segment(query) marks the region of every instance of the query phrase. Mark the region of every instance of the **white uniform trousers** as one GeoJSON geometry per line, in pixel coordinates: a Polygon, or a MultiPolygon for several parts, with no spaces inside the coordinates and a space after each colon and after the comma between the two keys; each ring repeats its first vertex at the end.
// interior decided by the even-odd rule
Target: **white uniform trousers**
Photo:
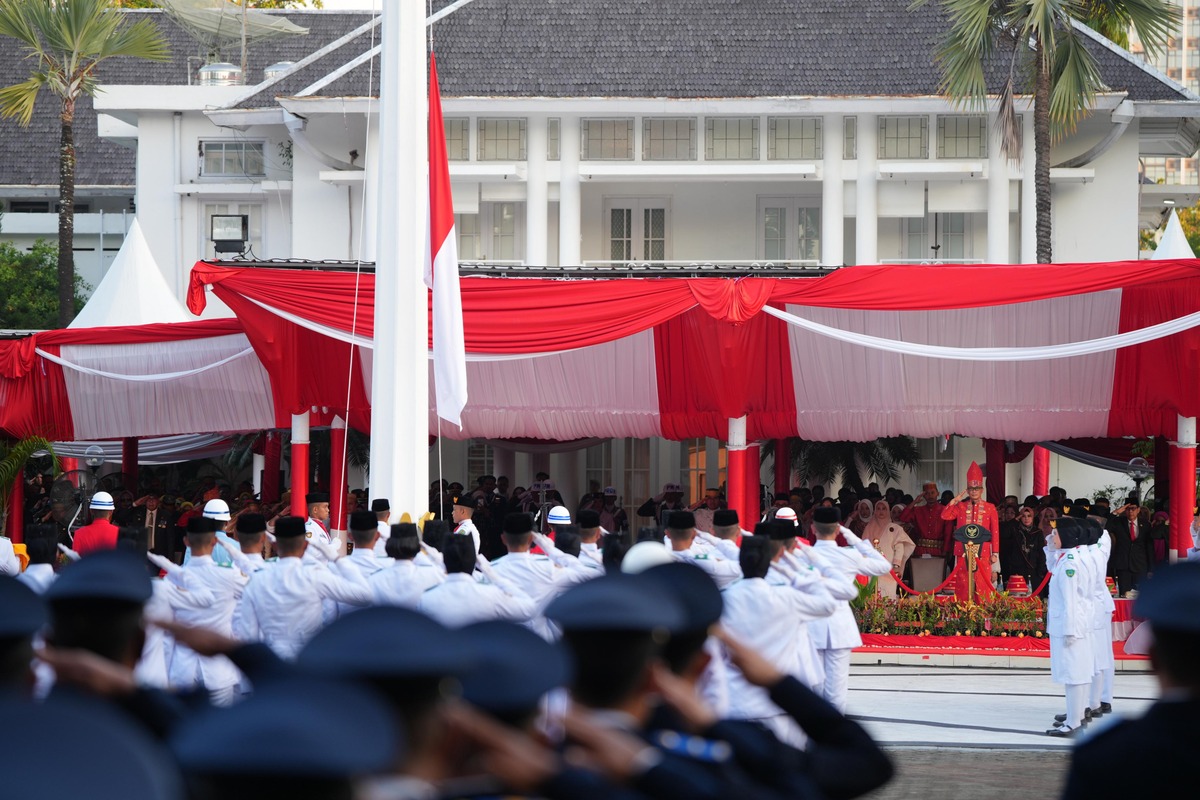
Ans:
{"type": "Polygon", "coordinates": [[[822,696],[841,713],[845,714],[847,701],[849,669],[852,648],[840,648],[836,649],[818,649],[818,654],[821,659],[824,671],[824,683],[822,696]]]}

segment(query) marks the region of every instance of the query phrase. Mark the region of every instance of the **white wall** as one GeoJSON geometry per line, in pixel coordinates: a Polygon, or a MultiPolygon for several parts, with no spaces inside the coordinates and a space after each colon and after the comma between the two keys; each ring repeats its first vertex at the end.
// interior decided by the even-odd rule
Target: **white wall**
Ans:
{"type": "MultiPolygon", "coordinates": [[[[1053,254],[1055,262],[1085,262],[1136,259],[1138,255],[1138,127],[1136,121],[1108,151],[1089,165],[1096,172],[1093,183],[1059,183],[1053,185],[1053,254]]],[[[1052,164],[1088,150],[1112,127],[1105,117],[1081,123],[1078,134],[1053,151],[1052,164]]]]}

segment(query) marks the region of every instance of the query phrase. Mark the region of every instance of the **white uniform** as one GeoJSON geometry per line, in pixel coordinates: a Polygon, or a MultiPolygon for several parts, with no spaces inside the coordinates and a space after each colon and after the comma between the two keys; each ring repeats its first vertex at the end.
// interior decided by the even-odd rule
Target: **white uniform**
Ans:
{"type": "Polygon", "coordinates": [[[323,525],[309,516],[305,523],[306,538],[310,539],[314,538],[318,538],[326,544],[333,544],[333,536],[323,525]]]}
{"type": "Polygon", "coordinates": [[[712,578],[719,588],[725,588],[743,576],[738,562],[724,558],[715,547],[704,542],[694,543],[686,550],[672,550],[671,555],[675,560],[690,563],[702,569],[712,578]]]}
{"type": "Polygon", "coordinates": [[[1052,681],[1065,685],[1067,705],[1066,727],[1074,729],[1081,725],[1089,688],[1093,678],[1095,658],[1091,640],[1095,620],[1093,577],[1090,559],[1082,549],[1057,550],[1047,545],[1045,551],[1050,579],[1046,623],[1050,644],[1050,664],[1052,681]]]}
{"type": "Polygon", "coordinates": [[[532,598],[515,586],[508,586],[507,590],[493,584],[477,581],[474,576],[463,573],[446,575],[445,581],[421,594],[416,609],[449,627],[456,628],[482,621],[499,619],[520,623],[528,623],[538,611],[532,598]]]}
{"type": "Polygon", "coordinates": [[[1105,580],[1109,555],[1111,551],[1111,538],[1106,530],[1096,545],[1085,548],[1091,560],[1094,620],[1091,639],[1094,658],[1094,675],[1091,687],[1088,708],[1097,709],[1102,702],[1111,704],[1115,662],[1112,644],[1112,625],[1115,603],[1107,587],[1105,580]]]}
{"type": "Polygon", "coordinates": [[[0,536],[0,574],[14,576],[21,574],[20,562],[16,555],[12,542],[8,537],[0,536]]]}
{"type": "Polygon", "coordinates": [[[343,602],[361,606],[369,605],[373,598],[370,586],[357,568],[346,559],[340,559],[331,565],[292,557],[280,558],[275,566],[257,574],[244,594],[238,608],[235,636],[244,641],[262,641],[283,659],[293,659],[306,643],[323,626],[323,601],[343,602]]]}
{"type": "Polygon", "coordinates": [[[545,555],[536,555],[527,552],[511,552],[493,562],[490,567],[503,578],[510,581],[527,594],[535,602],[536,614],[527,626],[547,639],[555,639],[556,631],[542,615],[549,603],[569,587],[597,577],[599,571],[591,569],[567,569],[558,566],[545,555]]]}
{"type": "Polygon", "coordinates": [[[603,557],[602,552],[598,543],[581,543],[579,560],[598,568],[603,568],[603,557]]]}
{"type": "MultiPolygon", "coordinates": [[[[393,565],[393,559],[386,557],[380,558],[376,556],[374,551],[356,547],[347,558],[338,560],[339,565],[342,560],[348,561],[356,567],[364,580],[369,584],[370,578],[378,572],[393,565]]],[[[363,607],[363,603],[348,603],[339,601],[336,605],[337,617],[363,607]]],[[[374,590],[371,588],[372,602],[374,597],[374,590]]]]}
{"type": "Polygon", "coordinates": [[[416,559],[410,560],[403,560],[394,561],[392,566],[376,572],[367,579],[371,587],[376,605],[393,606],[415,609],[423,593],[427,590],[441,583],[447,577],[442,569],[430,563],[418,563],[416,559]]]}
{"type": "MultiPolygon", "coordinates": [[[[832,615],[809,622],[809,633],[821,658],[825,679],[822,695],[841,712],[845,714],[849,669],[849,657],[852,649],[861,645],[862,641],[855,618],[848,602],[839,602],[837,609],[832,615]]],[[[858,575],[874,576],[886,574],[891,571],[891,564],[868,543],[860,540],[853,546],[839,547],[834,540],[817,540],[813,546],[817,556],[825,562],[831,574],[841,575],[844,581],[852,581],[858,575]]]]}
{"type": "MultiPolygon", "coordinates": [[[[201,609],[213,603],[212,591],[195,580],[190,580],[184,575],[179,577],[188,588],[181,588],[176,582],[157,579],[152,581],[152,595],[144,608],[144,617],[150,620],[175,618],[175,608],[186,607],[201,609]]],[[[162,689],[168,688],[170,684],[168,671],[175,644],[173,638],[163,629],[155,625],[147,625],[142,653],[134,671],[134,676],[139,684],[162,689]]]]}
{"type": "Polygon", "coordinates": [[[39,595],[46,591],[56,578],[56,574],[51,564],[30,564],[25,570],[15,577],[39,595]]]}
{"type": "Polygon", "coordinates": [[[374,546],[375,555],[380,558],[387,557],[386,548],[386,544],[391,534],[391,527],[388,522],[378,521],[377,526],[379,533],[379,537],[374,546]]]}
{"type": "MultiPolygon", "coordinates": [[[[210,605],[200,608],[193,608],[172,599],[176,620],[185,625],[208,628],[226,636],[232,636],[232,617],[237,603],[246,587],[248,579],[240,570],[216,564],[210,555],[192,557],[182,570],[184,588],[194,581],[197,587],[204,587],[212,593],[213,599],[210,605]]],[[[180,690],[203,685],[218,703],[232,701],[233,691],[239,680],[239,672],[225,656],[202,657],[184,645],[176,645],[172,653],[169,672],[171,686],[180,690]]]]}
{"type": "Polygon", "coordinates": [[[481,541],[479,532],[471,519],[467,519],[458,524],[453,533],[457,535],[470,535],[474,543],[476,554],[480,552],[481,541]]]}

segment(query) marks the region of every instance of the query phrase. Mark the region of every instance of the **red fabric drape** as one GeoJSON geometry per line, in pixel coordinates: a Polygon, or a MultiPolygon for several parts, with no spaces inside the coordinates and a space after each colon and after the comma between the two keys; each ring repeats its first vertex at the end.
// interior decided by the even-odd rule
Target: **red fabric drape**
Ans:
{"type": "Polygon", "coordinates": [[[1188,550],[1193,544],[1190,533],[1190,527],[1195,513],[1196,499],[1196,447],[1185,448],[1170,446],[1170,456],[1173,490],[1169,497],[1169,534],[1168,547],[1176,553],[1181,561],[1186,559],[1188,550]]]}
{"type": "Polygon", "coordinates": [[[1049,451],[1041,447],[1034,447],[1034,462],[1033,493],[1039,497],[1043,497],[1048,493],[1049,487],[1049,451]]]}

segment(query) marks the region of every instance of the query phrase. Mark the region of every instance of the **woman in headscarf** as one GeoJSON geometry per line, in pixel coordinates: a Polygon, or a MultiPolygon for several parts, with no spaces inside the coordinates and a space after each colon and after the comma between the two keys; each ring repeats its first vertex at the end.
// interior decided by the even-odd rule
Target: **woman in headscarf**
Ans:
{"type": "MultiPolygon", "coordinates": [[[[886,500],[881,499],[875,503],[873,515],[860,537],[869,543],[883,555],[892,565],[894,574],[898,576],[902,575],[906,563],[916,546],[899,524],[892,521],[890,508],[886,500]]],[[[879,594],[885,597],[892,598],[896,596],[897,588],[896,580],[890,575],[879,576],[877,585],[879,594]]]]}
{"type": "Polygon", "coordinates": [[[873,516],[872,505],[870,501],[864,499],[857,502],[851,515],[845,525],[853,532],[860,537],[865,538],[863,532],[868,524],[871,522],[873,516]]]}
{"type": "Polygon", "coordinates": [[[1034,510],[1026,505],[1019,509],[1017,517],[1012,523],[1003,524],[1001,563],[1002,574],[1005,585],[1011,576],[1020,575],[1024,577],[1031,592],[1040,585],[1046,574],[1046,565],[1044,548],[1046,532],[1037,524],[1034,510]]]}

